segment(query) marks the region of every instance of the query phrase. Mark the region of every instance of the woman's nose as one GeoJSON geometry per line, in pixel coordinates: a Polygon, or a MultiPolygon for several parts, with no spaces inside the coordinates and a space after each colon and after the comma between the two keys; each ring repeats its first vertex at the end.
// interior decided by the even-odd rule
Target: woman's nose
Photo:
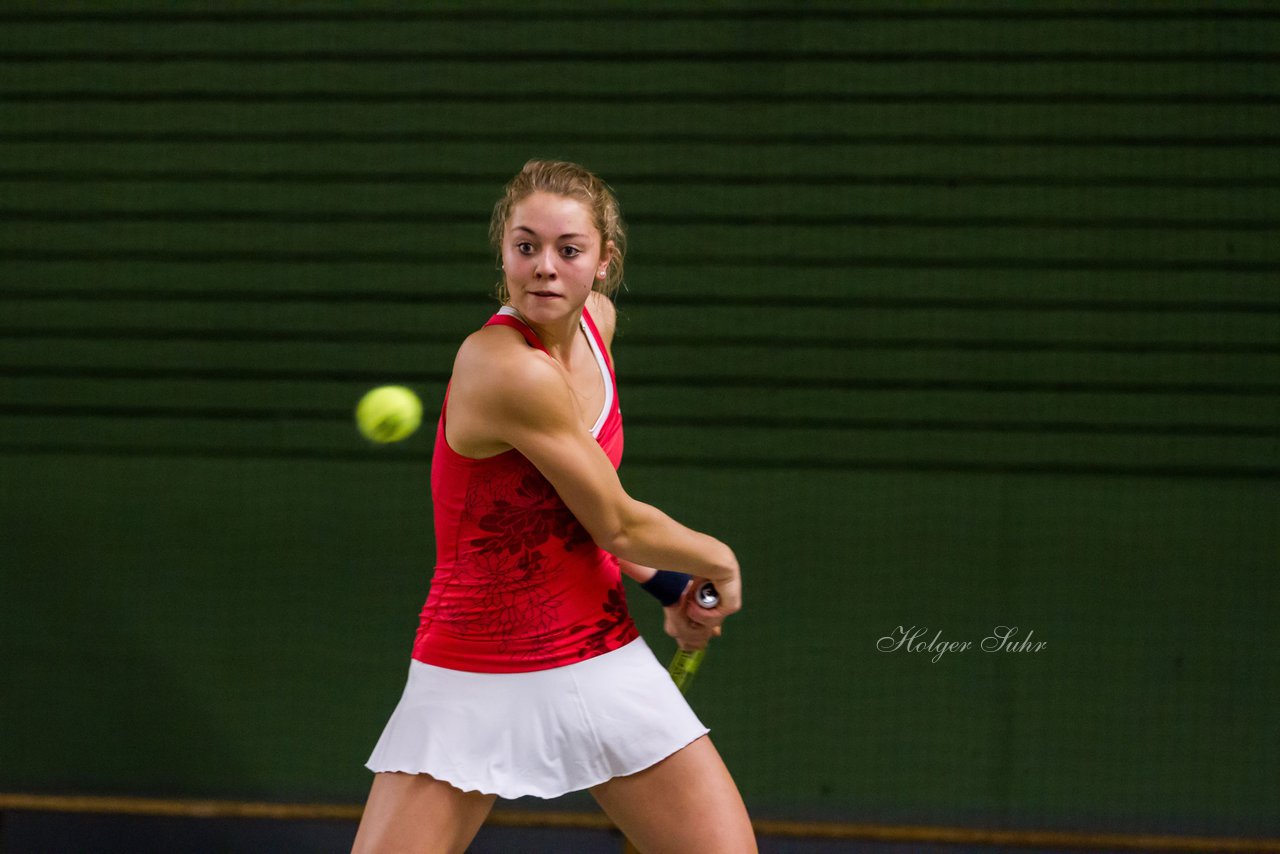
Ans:
{"type": "Polygon", "coordinates": [[[548,251],[539,254],[534,274],[540,278],[548,278],[552,279],[556,278],[555,260],[556,260],[554,252],[548,251]]]}

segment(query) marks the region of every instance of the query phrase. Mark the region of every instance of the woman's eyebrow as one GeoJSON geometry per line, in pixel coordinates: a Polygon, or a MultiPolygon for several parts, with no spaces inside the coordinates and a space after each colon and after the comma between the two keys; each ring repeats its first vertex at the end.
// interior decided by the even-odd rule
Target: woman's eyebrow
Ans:
{"type": "MultiPolygon", "coordinates": [[[[533,235],[537,236],[537,232],[530,228],[522,225],[517,225],[512,228],[512,231],[523,231],[533,235]]],[[[577,233],[568,233],[559,236],[559,239],[583,238],[585,235],[577,233]]]]}

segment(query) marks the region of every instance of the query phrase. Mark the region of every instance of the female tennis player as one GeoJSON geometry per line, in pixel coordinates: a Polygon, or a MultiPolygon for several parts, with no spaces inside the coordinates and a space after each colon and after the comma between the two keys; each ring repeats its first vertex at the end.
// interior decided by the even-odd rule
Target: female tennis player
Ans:
{"type": "Polygon", "coordinates": [[[355,842],[354,852],[463,852],[498,798],[543,797],[586,789],[641,852],[755,852],[756,846],[746,810],[735,784],[701,724],[639,634],[628,613],[621,573],[629,574],[666,606],[664,625],[683,649],[700,648],[741,605],[740,567],[728,546],[627,495],[616,472],[622,454],[622,425],[610,346],[617,317],[609,296],[621,281],[626,239],[615,198],[603,181],[576,164],[531,160],[510,183],[494,209],[489,235],[502,266],[501,310],[461,344],[437,429],[431,479],[438,559],[415,641],[406,688],[367,765],[376,773],[355,842]],[[712,611],[699,607],[689,595],[704,579],[715,583],[722,601],[712,611]]]}

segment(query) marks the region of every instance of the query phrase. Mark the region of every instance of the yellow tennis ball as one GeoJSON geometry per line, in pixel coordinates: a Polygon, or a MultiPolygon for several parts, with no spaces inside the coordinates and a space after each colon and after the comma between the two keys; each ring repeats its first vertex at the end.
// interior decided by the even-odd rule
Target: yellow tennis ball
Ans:
{"type": "Polygon", "coordinates": [[[358,428],[362,435],[376,443],[388,443],[403,440],[412,434],[420,425],[422,414],[422,403],[414,392],[403,386],[388,385],[375,388],[366,393],[358,403],[355,415],[358,428]]]}

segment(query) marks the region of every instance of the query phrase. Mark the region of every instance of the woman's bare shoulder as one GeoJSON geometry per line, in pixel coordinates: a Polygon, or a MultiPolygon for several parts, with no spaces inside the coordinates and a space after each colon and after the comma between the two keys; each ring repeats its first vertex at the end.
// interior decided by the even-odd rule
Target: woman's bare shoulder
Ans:
{"type": "Polygon", "coordinates": [[[520,334],[509,327],[493,326],[473,332],[461,345],[454,363],[449,392],[448,443],[459,453],[476,459],[491,456],[514,447],[531,433],[559,428],[561,422],[571,423],[573,399],[563,372],[549,357],[528,345],[520,334]]]}
{"type": "Polygon", "coordinates": [[[451,381],[451,395],[462,396],[492,413],[547,402],[547,398],[556,399],[568,386],[561,367],[543,352],[529,346],[519,331],[505,326],[492,326],[480,329],[468,336],[460,347],[454,363],[451,381]]]}
{"type": "Polygon", "coordinates": [[[609,297],[597,291],[593,291],[588,297],[586,306],[607,347],[611,347],[617,323],[617,313],[616,306],[609,297]]]}
{"type": "Polygon", "coordinates": [[[475,376],[490,382],[501,381],[514,375],[519,378],[529,372],[542,373],[541,368],[554,367],[551,360],[539,351],[529,346],[522,335],[511,327],[494,325],[482,328],[470,334],[463,342],[458,351],[453,368],[453,382],[466,381],[475,376]]]}

